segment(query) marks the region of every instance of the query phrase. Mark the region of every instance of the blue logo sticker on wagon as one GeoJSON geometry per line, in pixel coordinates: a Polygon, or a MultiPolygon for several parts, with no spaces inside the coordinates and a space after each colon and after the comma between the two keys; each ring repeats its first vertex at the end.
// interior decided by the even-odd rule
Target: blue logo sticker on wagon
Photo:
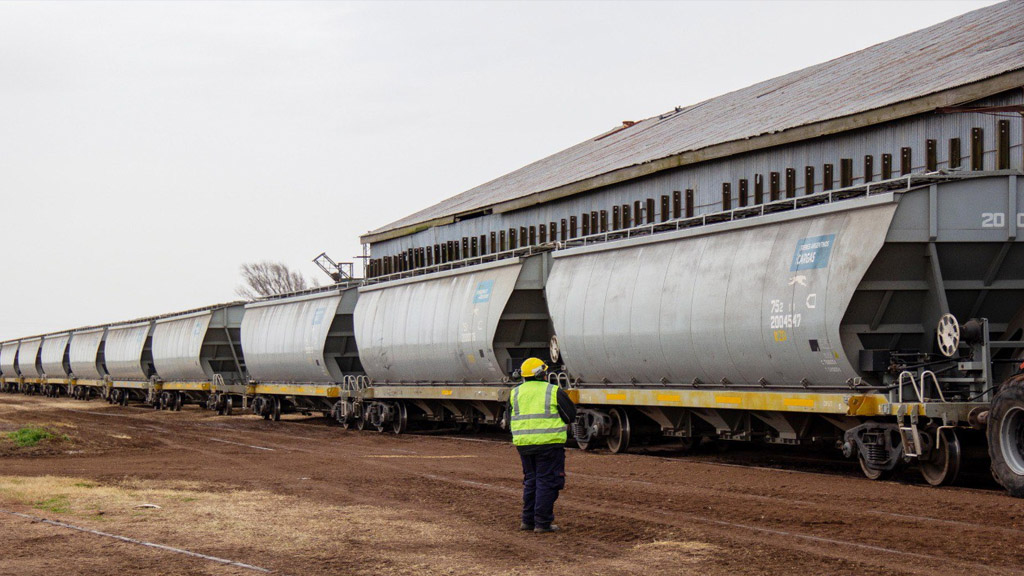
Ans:
{"type": "Polygon", "coordinates": [[[794,254],[791,267],[791,271],[822,268],[827,267],[835,238],[835,234],[803,238],[798,241],[794,254]]]}
{"type": "Polygon", "coordinates": [[[486,303],[490,301],[494,283],[494,279],[479,282],[474,294],[473,303],[486,303]]]}
{"type": "Polygon", "coordinates": [[[320,307],[314,310],[314,314],[312,320],[312,325],[320,325],[325,317],[326,309],[325,307],[320,307]]]}

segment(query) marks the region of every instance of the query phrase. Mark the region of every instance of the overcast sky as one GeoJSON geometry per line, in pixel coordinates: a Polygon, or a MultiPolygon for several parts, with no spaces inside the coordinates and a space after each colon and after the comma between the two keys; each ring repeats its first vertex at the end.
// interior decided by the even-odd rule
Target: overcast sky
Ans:
{"type": "Polygon", "coordinates": [[[0,2],[0,217],[3,242],[0,288],[0,340],[235,300],[239,264],[264,259],[283,261],[313,277],[322,275],[309,261],[322,251],[341,261],[360,254],[359,235],[630,120],[654,115],[872,45],[992,3],[953,2],[411,3],[0,2]]]}

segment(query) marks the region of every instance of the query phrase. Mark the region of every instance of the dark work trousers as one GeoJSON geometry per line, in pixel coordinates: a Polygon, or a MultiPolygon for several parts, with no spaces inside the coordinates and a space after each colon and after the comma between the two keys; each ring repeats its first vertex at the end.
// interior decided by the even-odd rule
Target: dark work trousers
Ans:
{"type": "Polygon", "coordinates": [[[521,455],[524,478],[522,523],[546,528],[551,524],[554,518],[553,508],[559,492],[565,486],[565,451],[563,445],[554,445],[549,449],[535,454],[521,455]]]}

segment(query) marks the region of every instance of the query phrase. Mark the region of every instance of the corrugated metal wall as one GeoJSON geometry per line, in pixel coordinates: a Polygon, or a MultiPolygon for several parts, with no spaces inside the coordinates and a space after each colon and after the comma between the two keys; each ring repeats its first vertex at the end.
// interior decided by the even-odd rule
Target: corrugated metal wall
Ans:
{"type": "MultiPolygon", "coordinates": [[[[806,167],[813,167],[814,192],[822,192],[825,164],[833,165],[833,188],[840,188],[841,159],[851,159],[853,185],[865,182],[865,156],[872,156],[872,181],[881,180],[884,154],[891,155],[892,176],[901,175],[902,148],[910,148],[911,172],[928,172],[928,141],[934,141],[935,169],[950,168],[950,139],[958,138],[960,142],[961,168],[969,171],[972,166],[972,130],[981,127],[984,153],[982,167],[985,171],[997,169],[998,130],[1000,121],[1008,122],[1010,169],[1024,169],[1022,158],[1022,121],[1020,115],[1012,113],[990,114],[971,113],[945,114],[932,113],[801,143],[680,168],[573,197],[509,213],[483,216],[429,229],[415,234],[370,245],[373,259],[400,254],[411,248],[418,248],[485,235],[489,237],[490,232],[547,224],[594,211],[608,210],[609,227],[613,207],[653,198],[656,212],[660,213],[660,196],[682,192],[685,207],[685,190],[694,190],[694,215],[721,211],[723,183],[730,183],[733,207],[738,206],[740,179],[748,180],[750,205],[753,201],[756,175],[762,175],[766,201],[770,191],[770,173],[778,172],[781,197],[785,197],[787,168],[794,171],[796,196],[805,195],[806,167]]],[[[974,106],[999,106],[1024,104],[1020,90],[976,102],[974,106]]]]}

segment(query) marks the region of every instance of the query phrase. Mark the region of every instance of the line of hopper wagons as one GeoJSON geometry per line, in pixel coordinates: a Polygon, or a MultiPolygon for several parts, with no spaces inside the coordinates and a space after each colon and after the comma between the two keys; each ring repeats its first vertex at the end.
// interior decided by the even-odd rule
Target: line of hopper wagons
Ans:
{"type": "Polygon", "coordinates": [[[230,302],[171,314],[0,342],[0,390],[147,405],[171,411],[194,404],[226,415],[245,410],[274,421],[287,413],[320,414],[348,427],[401,433],[414,426],[452,425],[473,431],[489,425],[508,430],[510,392],[518,380],[516,369],[525,358],[539,357],[551,366],[549,381],[566,389],[579,408],[570,434],[582,450],[604,445],[615,454],[641,442],[670,439],[689,446],[707,439],[795,445],[832,445],[858,461],[867,478],[881,479],[912,463],[933,486],[956,482],[969,447],[988,448],[994,477],[1014,496],[1024,496],[1024,381],[1007,370],[1024,349],[1024,309],[1011,291],[1002,300],[982,299],[988,291],[1016,286],[1018,270],[994,266],[996,283],[961,280],[942,289],[942,272],[958,278],[973,270],[954,258],[943,271],[940,257],[970,249],[1002,259],[1024,259],[1024,245],[1005,231],[976,232],[970,203],[1024,201],[1016,174],[912,176],[887,188],[876,185],[817,194],[740,219],[676,220],[564,243],[557,242],[248,302],[230,302]],[[984,289],[975,314],[960,312],[961,326],[942,294],[984,289]],[[875,299],[878,288],[909,291],[901,310],[886,307],[893,293],[875,299]]]}
{"type": "Polygon", "coordinates": [[[1,392],[85,400],[100,399],[117,405],[142,404],[156,409],[177,411],[190,404],[226,415],[246,411],[276,421],[285,413],[319,414],[337,420],[343,427],[403,433],[413,420],[452,424],[461,429],[478,430],[487,423],[507,429],[508,377],[473,386],[464,381],[373,386],[360,361],[353,325],[360,282],[354,281],[329,287],[270,297],[254,302],[228,302],[185,311],[34,336],[0,343],[0,388],[1,392]]]}

